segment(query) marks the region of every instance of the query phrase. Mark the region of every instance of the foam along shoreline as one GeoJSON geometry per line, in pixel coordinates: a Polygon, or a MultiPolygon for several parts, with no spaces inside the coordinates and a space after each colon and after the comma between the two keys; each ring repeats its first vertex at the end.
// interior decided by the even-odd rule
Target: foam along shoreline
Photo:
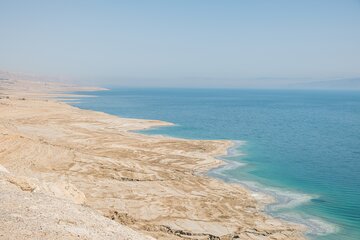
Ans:
{"type": "MultiPolygon", "coordinates": [[[[216,157],[222,161],[222,164],[211,169],[206,173],[211,177],[219,178],[227,182],[235,183],[245,187],[250,191],[253,197],[257,199],[259,203],[261,203],[266,213],[276,218],[279,218],[292,223],[299,224],[306,228],[306,233],[309,237],[316,236],[321,236],[331,234],[337,232],[338,228],[334,225],[314,216],[291,212],[281,212],[281,210],[291,209],[309,202],[313,199],[317,199],[317,196],[271,187],[269,187],[253,181],[239,180],[231,177],[225,174],[226,171],[243,167],[248,164],[238,161],[230,160],[229,158],[241,157],[245,154],[240,151],[240,148],[247,143],[241,140],[232,140],[231,146],[226,150],[226,154],[216,157]]],[[[137,131],[142,134],[146,134],[146,130],[162,128],[167,126],[154,126],[148,129],[137,131]]],[[[155,134],[152,136],[167,137],[172,137],[171,135],[161,134],[155,134]]]]}
{"type": "MultiPolygon", "coordinates": [[[[264,214],[262,205],[249,190],[237,184],[229,184],[217,179],[204,176],[208,171],[225,163],[215,157],[226,154],[232,144],[230,141],[204,140],[190,140],[140,134],[132,131],[158,126],[166,126],[170,123],[153,120],[119,118],[108,114],[76,108],[65,103],[37,98],[35,93],[29,94],[31,84],[27,83],[27,98],[21,97],[22,88],[14,94],[17,82],[8,93],[5,88],[1,89],[8,97],[0,99],[0,162],[13,177],[0,176],[0,183],[16,185],[13,191],[25,191],[30,202],[41,194],[72,203],[85,205],[94,212],[111,220],[122,226],[125,225],[142,234],[160,239],[227,239],[238,238],[246,240],[258,239],[297,240],[304,239],[301,227],[264,214]],[[33,190],[44,186],[41,193],[33,190]]],[[[17,235],[18,239],[31,239],[31,234],[25,235],[21,232],[10,233],[12,229],[24,228],[48,223],[40,218],[51,219],[55,217],[48,211],[42,212],[34,222],[30,219],[20,222],[11,217],[11,207],[16,207],[9,204],[9,209],[0,209],[1,219],[10,219],[7,226],[12,226],[11,230],[1,229],[4,225],[0,223],[0,232],[17,235]]],[[[40,228],[38,234],[51,234],[40,228]]],[[[36,201],[33,206],[40,208],[41,201],[36,201]]],[[[81,227],[81,222],[75,222],[76,227],[81,227]]],[[[37,93],[42,89],[36,88],[37,93]]],[[[102,232],[100,228],[94,230],[102,232]]]]}
{"type": "Polygon", "coordinates": [[[245,187],[251,191],[253,196],[262,204],[266,213],[274,217],[282,219],[286,221],[301,225],[306,228],[306,234],[310,237],[322,236],[335,233],[340,229],[335,225],[315,216],[297,212],[287,212],[282,210],[290,210],[304,204],[308,203],[313,199],[317,199],[319,196],[301,193],[293,191],[266,186],[262,184],[254,181],[241,180],[233,178],[224,172],[234,169],[240,168],[246,166],[246,164],[239,161],[231,160],[230,158],[240,157],[244,155],[240,149],[247,142],[245,141],[234,140],[226,155],[220,157],[226,164],[220,166],[214,169],[210,170],[208,174],[213,177],[219,178],[225,181],[239,184],[245,187]]]}

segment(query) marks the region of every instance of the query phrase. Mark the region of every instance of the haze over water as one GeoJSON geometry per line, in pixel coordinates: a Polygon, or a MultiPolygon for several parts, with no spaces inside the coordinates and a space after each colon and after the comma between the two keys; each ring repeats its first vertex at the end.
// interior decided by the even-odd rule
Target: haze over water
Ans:
{"type": "Polygon", "coordinates": [[[94,0],[80,1],[0,0],[0,27],[1,31],[0,46],[0,70],[44,74],[72,81],[79,81],[86,85],[91,84],[100,85],[109,84],[134,87],[268,87],[272,88],[302,82],[360,77],[360,2],[356,0],[307,0],[297,1],[275,0],[226,0],[222,1],[208,0],[177,0],[172,1],[156,0],[149,1],[139,0],[106,1],[94,0]]]}
{"type": "Polygon", "coordinates": [[[243,90],[169,89],[115,89],[108,91],[90,93],[99,97],[82,99],[76,106],[83,108],[106,112],[124,117],[152,119],[157,119],[172,122],[176,126],[147,130],[147,134],[163,134],[178,137],[200,139],[225,139],[246,141],[245,145],[240,146],[238,150],[246,155],[229,157],[230,161],[241,163],[238,168],[221,171],[218,175],[227,180],[246,182],[249,186],[276,195],[284,204],[289,199],[303,201],[301,205],[294,204],[285,209],[281,205],[269,209],[270,213],[276,216],[311,225],[312,229],[311,237],[318,239],[345,239],[354,240],[360,238],[360,194],[359,190],[360,178],[360,92],[344,91],[313,91],[243,90]]]}

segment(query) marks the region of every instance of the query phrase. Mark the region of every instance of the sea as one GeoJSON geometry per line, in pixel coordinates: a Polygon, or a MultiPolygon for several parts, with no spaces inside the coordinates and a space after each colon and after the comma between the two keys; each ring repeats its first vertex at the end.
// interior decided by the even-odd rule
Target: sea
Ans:
{"type": "Polygon", "coordinates": [[[148,129],[140,132],[147,134],[163,135],[191,139],[224,139],[234,141],[235,145],[223,159],[228,163],[226,166],[210,171],[208,175],[232,182],[237,182],[256,192],[268,194],[277,199],[274,203],[267,205],[265,211],[272,216],[307,226],[307,235],[309,239],[360,240],[360,91],[279,90],[223,89],[112,88],[107,91],[86,92],[87,96],[71,104],[80,108],[93,110],[130,118],[154,119],[172,122],[175,126],[148,129]]]}

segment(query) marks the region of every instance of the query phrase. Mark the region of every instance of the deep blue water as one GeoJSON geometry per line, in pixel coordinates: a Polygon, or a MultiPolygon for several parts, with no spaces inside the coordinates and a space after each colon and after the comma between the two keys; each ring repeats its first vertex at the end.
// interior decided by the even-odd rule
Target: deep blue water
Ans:
{"type": "Polygon", "coordinates": [[[245,163],[245,166],[213,173],[214,176],[220,176],[228,180],[240,180],[256,190],[261,189],[278,197],[281,204],[268,207],[269,212],[276,216],[307,224],[313,229],[309,237],[319,239],[360,239],[360,92],[272,90],[247,90],[171,89],[112,89],[114,90],[89,93],[98,97],[81,99],[79,103],[73,104],[79,107],[132,118],[157,119],[172,122],[176,126],[147,130],[148,134],[161,134],[194,139],[226,139],[247,141],[237,149],[246,155],[228,157],[231,161],[245,163]]]}

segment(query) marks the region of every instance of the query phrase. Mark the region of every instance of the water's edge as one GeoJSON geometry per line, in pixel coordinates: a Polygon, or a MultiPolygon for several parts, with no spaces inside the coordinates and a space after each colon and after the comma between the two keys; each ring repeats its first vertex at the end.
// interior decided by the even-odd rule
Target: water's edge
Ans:
{"type": "Polygon", "coordinates": [[[228,176],[226,171],[243,167],[247,164],[240,161],[231,160],[230,158],[245,156],[243,152],[241,152],[241,147],[246,144],[246,141],[233,140],[234,145],[229,148],[226,155],[217,158],[225,162],[225,164],[208,172],[208,175],[228,182],[240,184],[251,192],[253,197],[261,203],[265,204],[264,209],[265,213],[271,216],[291,223],[298,224],[306,228],[306,236],[311,239],[317,236],[321,236],[331,234],[337,232],[338,228],[334,225],[322,219],[313,216],[282,212],[282,210],[291,209],[307,203],[314,199],[318,198],[319,196],[296,192],[291,190],[281,189],[264,185],[254,181],[246,180],[241,180],[228,176]]]}
{"type": "MultiPolygon", "coordinates": [[[[233,146],[227,149],[227,153],[225,155],[216,157],[217,159],[222,160],[224,164],[208,171],[207,174],[208,176],[232,183],[236,183],[246,188],[253,197],[258,200],[259,204],[263,205],[265,214],[285,221],[291,223],[305,226],[307,230],[305,233],[307,238],[311,239],[337,232],[339,229],[334,225],[318,217],[303,214],[299,212],[291,212],[282,211],[295,208],[301,205],[309,203],[313,199],[319,198],[317,197],[319,196],[301,193],[286,189],[271,187],[249,179],[239,179],[229,176],[226,172],[231,170],[240,168],[246,165],[246,162],[241,162],[241,158],[244,154],[241,150],[241,148],[247,141],[232,140],[233,146]],[[268,200],[272,198],[272,202],[268,200]],[[235,160],[231,158],[238,158],[235,160]]],[[[155,126],[147,129],[133,131],[141,134],[150,135],[160,135],[158,134],[153,134],[147,131],[171,126],[163,126],[157,127],[155,126]]],[[[70,105],[76,104],[77,102],[68,101],[60,100],[70,105]]],[[[163,136],[179,138],[165,133],[163,136]]],[[[184,138],[192,140],[192,138],[184,138]]],[[[120,115],[114,114],[120,117],[120,115]]]]}
{"type": "MultiPolygon", "coordinates": [[[[318,196],[282,189],[266,186],[255,181],[245,180],[240,180],[232,177],[226,174],[226,171],[240,168],[246,166],[246,163],[239,161],[232,160],[231,158],[244,156],[244,154],[241,150],[241,147],[247,143],[243,140],[231,140],[234,144],[228,148],[226,154],[215,158],[224,162],[224,165],[210,169],[206,175],[226,182],[238,184],[247,189],[252,196],[256,199],[261,206],[263,205],[265,214],[270,216],[306,228],[305,235],[308,239],[313,239],[318,236],[322,236],[334,233],[338,231],[338,227],[320,218],[313,216],[297,213],[290,213],[282,212],[282,210],[291,209],[307,203],[314,199],[318,198],[318,196]]],[[[174,136],[163,134],[154,134],[148,133],[148,131],[161,128],[166,128],[172,126],[155,126],[147,129],[134,131],[141,134],[168,137],[174,138],[174,136]]]]}

